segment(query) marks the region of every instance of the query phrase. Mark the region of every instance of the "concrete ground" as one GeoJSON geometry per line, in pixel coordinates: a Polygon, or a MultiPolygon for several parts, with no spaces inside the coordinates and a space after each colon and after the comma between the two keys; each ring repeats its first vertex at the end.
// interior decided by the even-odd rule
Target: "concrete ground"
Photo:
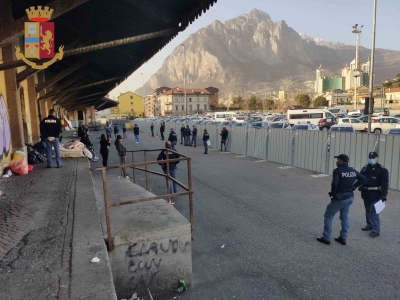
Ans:
{"type": "MultiPolygon", "coordinates": [[[[202,147],[190,148],[177,144],[178,151],[193,158],[192,162],[194,189],[195,228],[193,246],[193,284],[187,292],[180,294],[173,292],[155,296],[155,299],[174,299],[177,295],[182,299],[400,299],[400,229],[398,216],[400,212],[400,192],[389,191],[387,207],[381,214],[382,231],[380,237],[373,239],[359,229],[365,225],[365,216],[363,204],[358,191],[350,211],[351,227],[346,247],[333,241],[340,231],[340,217],[335,217],[332,244],[328,246],[318,243],[315,239],[322,234],[324,212],[329,200],[327,193],[330,187],[331,177],[313,178],[311,172],[299,169],[279,169],[277,163],[257,162],[252,158],[239,158],[234,154],[222,154],[214,149],[204,156],[202,147]]],[[[134,143],[132,132],[128,131],[128,139],[122,142],[129,150],[162,148],[164,143],[157,138],[141,134],[139,144],[134,143]]],[[[154,194],[165,193],[165,181],[150,175],[150,189],[154,194]]],[[[176,208],[188,218],[188,205],[187,196],[174,199],[176,208]]],[[[186,167],[180,162],[177,177],[185,183],[186,167]]],[[[117,161],[115,146],[111,145],[109,165],[115,165],[117,161]]],[[[144,186],[144,176],[137,174],[137,184],[144,186]]],[[[110,170],[110,176],[118,176],[118,170],[110,170]]],[[[100,174],[93,174],[94,181],[100,180],[100,174]]],[[[100,161],[91,166],[102,166],[100,161]]],[[[151,154],[151,158],[155,159],[157,154],[151,154]]],[[[159,170],[159,166],[154,166],[153,170],[159,170]]]]}

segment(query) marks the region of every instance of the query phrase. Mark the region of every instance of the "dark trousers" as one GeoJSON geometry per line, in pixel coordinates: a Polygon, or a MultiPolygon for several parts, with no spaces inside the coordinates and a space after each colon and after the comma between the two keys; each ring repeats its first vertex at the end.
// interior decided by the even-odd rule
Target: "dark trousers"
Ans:
{"type": "Polygon", "coordinates": [[[226,151],[226,141],[227,140],[223,139],[221,141],[221,152],[222,150],[223,144],[224,146],[224,151],[226,151]]]}
{"type": "Polygon", "coordinates": [[[106,151],[100,151],[100,153],[102,157],[102,161],[103,167],[107,167],[107,165],[109,152],[108,150],[106,151]]]}
{"type": "Polygon", "coordinates": [[[183,142],[185,137],[184,134],[181,133],[181,145],[183,142]]]}
{"type": "Polygon", "coordinates": [[[196,146],[196,140],[197,136],[195,135],[193,135],[192,138],[190,145],[191,146],[197,147],[196,146]]]}
{"type": "Polygon", "coordinates": [[[164,131],[160,131],[161,139],[164,140],[164,131]]]}
{"type": "Polygon", "coordinates": [[[366,217],[367,227],[371,228],[372,232],[379,233],[380,233],[380,221],[379,214],[376,214],[375,206],[374,205],[380,200],[367,200],[363,199],[366,212],[366,217]]]}
{"type": "Polygon", "coordinates": [[[151,131],[152,137],[154,137],[154,130],[152,128],[151,131]]]}

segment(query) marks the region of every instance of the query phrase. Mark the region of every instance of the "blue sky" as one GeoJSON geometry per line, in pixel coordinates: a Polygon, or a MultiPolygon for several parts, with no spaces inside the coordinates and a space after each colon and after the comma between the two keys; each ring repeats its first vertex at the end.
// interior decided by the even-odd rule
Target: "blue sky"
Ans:
{"type": "MultiPolygon", "coordinates": [[[[164,60],[171,52],[191,34],[217,20],[224,21],[234,18],[239,15],[248,13],[255,8],[267,12],[273,21],[285,20],[288,25],[298,32],[330,41],[340,42],[350,45],[355,45],[355,35],[351,33],[351,27],[357,23],[364,26],[361,42],[362,46],[371,47],[373,0],[246,0],[219,0],[216,4],[173,40],[157,54],[134,73],[123,83],[111,92],[109,95],[117,97],[119,93],[128,90],[134,90],[142,86],[142,72],[145,82],[161,67],[164,60]]],[[[378,0],[377,13],[377,28],[376,47],[400,51],[400,26],[399,22],[400,6],[400,0],[378,0]]]]}

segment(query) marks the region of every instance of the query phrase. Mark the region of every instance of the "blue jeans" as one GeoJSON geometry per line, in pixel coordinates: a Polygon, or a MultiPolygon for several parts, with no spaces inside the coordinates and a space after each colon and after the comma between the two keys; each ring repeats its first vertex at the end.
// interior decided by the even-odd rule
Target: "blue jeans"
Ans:
{"type": "Polygon", "coordinates": [[[175,147],[177,142],[176,141],[172,141],[174,142],[171,142],[171,149],[175,151],[176,151],[176,148],[175,147]]]}
{"type": "MultiPolygon", "coordinates": [[[[178,185],[174,182],[171,181],[170,184],[170,191],[171,195],[173,193],[177,193],[178,191],[178,185]]],[[[176,179],[176,175],[177,169],[170,169],[170,173],[171,177],[174,177],[172,178],[176,179]]]]}
{"type": "Polygon", "coordinates": [[[336,213],[340,211],[340,217],[342,228],[340,232],[340,236],[342,239],[346,239],[348,234],[349,226],[348,214],[350,207],[354,200],[354,198],[352,197],[347,199],[339,201],[331,201],[328,205],[325,212],[324,217],[324,230],[322,236],[324,240],[329,241],[331,236],[332,230],[332,221],[336,213]]]}
{"type": "Polygon", "coordinates": [[[190,144],[190,136],[185,136],[185,145],[189,146],[190,144]]]}
{"type": "Polygon", "coordinates": [[[182,133],[181,136],[181,145],[183,142],[185,137],[182,133]]]}
{"type": "Polygon", "coordinates": [[[135,141],[138,142],[139,142],[139,135],[135,135],[135,141]]]}
{"type": "Polygon", "coordinates": [[[192,144],[195,148],[196,146],[196,135],[193,135],[192,138],[190,145],[192,146],[192,144]]]}
{"type": "Polygon", "coordinates": [[[224,149],[226,152],[226,140],[222,139],[221,140],[221,151],[223,150],[223,146],[224,144],[224,149]]]}
{"type": "Polygon", "coordinates": [[[380,233],[380,221],[379,214],[376,214],[376,212],[374,204],[375,204],[380,200],[364,200],[364,204],[366,212],[366,217],[367,227],[371,228],[372,232],[379,233],[380,233]]]}
{"type": "Polygon", "coordinates": [[[203,141],[203,143],[205,151],[206,152],[203,152],[207,154],[208,150],[208,146],[207,141],[203,141]]]}
{"type": "Polygon", "coordinates": [[[62,165],[62,163],[60,151],[60,145],[59,138],[55,138],[53,141],[45,140],[46,144],[47,152],[47,166],[50,167],[52,166],[52,147],[54,146],[55,153],[56,159],[57,167],[61,167],[62,165]]]}

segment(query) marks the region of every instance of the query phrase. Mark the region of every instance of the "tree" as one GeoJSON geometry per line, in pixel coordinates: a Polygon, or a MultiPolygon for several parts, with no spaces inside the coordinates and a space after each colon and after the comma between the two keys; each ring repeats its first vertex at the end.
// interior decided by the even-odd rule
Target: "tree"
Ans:
{"type": "Polygon", "coordinates": [[[397,74],[395,79],[386,81],[387,82],[382,83],[382,86],[386,88],[393,88],[400,87],[400,73],[397,74]]]}
{"type": "Polygon", "coordinates": [[[253,111],[257,110],[257,99],[255,95],[252,95],[249,100],[248,103],[248,110],[253,111]]]}
{"type": "Polygon", "coordinates": [[[306,108],[308,108],[310,106],[311,102],[311,100],[308,94],[298,94],[297,96],[296,94],[295,100],[298,104],[306,108]]]}
{"type": "Polygon", "coordinates": [[[314,107],[328,106],[329,104],[328,100],[323,96],[319,96],[314,100],[314,104],[313,102],[314,107]]]}

